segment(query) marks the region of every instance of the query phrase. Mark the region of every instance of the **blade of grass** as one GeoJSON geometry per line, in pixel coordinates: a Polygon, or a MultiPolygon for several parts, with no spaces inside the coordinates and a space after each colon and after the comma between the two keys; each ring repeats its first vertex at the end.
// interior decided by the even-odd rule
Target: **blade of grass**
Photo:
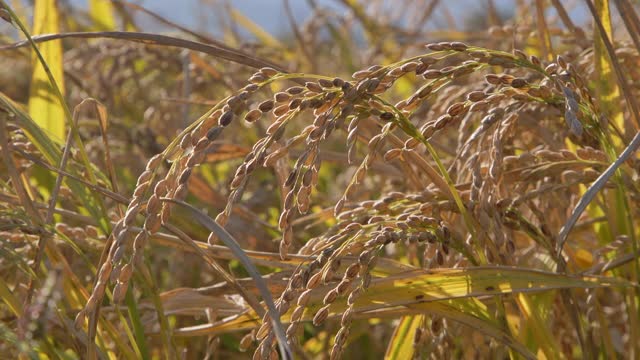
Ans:
{"type": "MultiPolygon", "coordinates": [[[[29,114],[54,140],[61,143],[65,138],[65,106],[56,100],[56,91],[64,95],[64,78],[62,46],[60,41],[53,41],[42,45],[40,49],[40,54],[33,58],[33,72],[30,89],[29,104],[29,114]]],[[[56,33],[60,32],[59,23],[59,13],[55,0],[36,0],[34,6],[34,17],[33,34],[56,33]]]]}
{"type": "Polygon", "coordinates": [[[260,274],[251,261],[237,242],[226,230],[201,211],[189,204],[178,200],[166,198],[161,198],[162,201],[170,202],[180,206],[188,210],[200,224],[206,227],[210,232],[215,233],[218,238],[226,245],[230,248],[236,257],[243,265],[247,271],[256,282],[256,284],[264,301],[267,306],[267,311],[272,323],[272,327],[277,339],[280,349],[281,355],[286,359],[292,359],[292,353],[287,342],[285,332],[280,319],[280,315],[275,306],[273,298],[260,274]]]}
{"type": "Polygon", "coordinates": [[[423,315],[418,315],[414,316],[406,316],[401,319],[394,331],[389,342],[385,356],[385,360],[391,360],[412,359],[414,356],[414,340],[417,329],[420,327],[423,321],[424,317],[423,315]]]}
{"type": "MultiPolygon", "coordinates": [[[[146,359],[141,351],[141,347],[137,340],[138,335],[135,329],[136,325],[133,325],[134,329],[132,330],[128,320],[132,323],[136,321],[132,319],[137,315],[130,313],[129,319],[128,319],[121,310],[120,306],[116,306],[115,311],[116,314],[121,323],[126,325],[123,330],[126,337],[122,336],[122,331],[120,335],[123,339],[120,340],[128,339],[128,340],[136,359],[146,359]]],[[[87,347],[87,358],[92,359],[97,359],[96,349],[94,341],[90,341],[87,347]]],[[[105,340],[100,336],[92,336],[90,330],[89,335],[90,339],[97,338],[100,340],[105,340]]],[[[125,297],[125,303],[128,309],[131,309],[125,297]]],[[[96,334],[100,333],[96,325],[96,327],[96,334]]],[[[127,294],[131,293],[127,290],[127,294]]],[[[90,328],[91,326],[91,320],[90,322],[90,328]]]]}
{"type": "Polygon", "coordinates": [[[149,264],[145,261],[145,266],[141,267],[139,271],[142,280],[140,282],[144,290],[149,296],[157,314],[160,325],[160,331],[163,338],[162,345],[167,359],[178,359],[175,341],[172,333],[172,329],[164,310],[161,295],[159,292],[154,279],[149,270],[149,264]]]}
{"type": "MultiPolygon", "coordinates": [[[[132,323],[135,339],[135,343],[140,352],[141,357],[146,360],[151,358],[151,356],[144,332],[144,327],[139,313],[137,304],[132,291],[127,291],[125,297],[125,302],[127,306],[129,315],[129,319],[132,323]]],[[[134,280],[132,279],[129,285],[132,289],[134,280]]]]}
{"type": "Polygon", "coordinates": [[[536,340],[536,344],[538,347],[544,354],[547,359],[561,359],[562,357],[558,345],[549,329],[545,326],[543,321],[536,309],[532,305],[532,303],[526,295],[522,294],[518,294],[515,298],[517,304],[523,317],[525,324],[530,330],[536,340]]]}
{"type": "MultiPolygon", "coordinates": [[[[254,68],[272,67],[282,72],[286,72],[282,67],[269,61],[261,59],[237,50],[226,49],[221,47],[169,36],[149,33],[137,32],[130,32],[108,31],[106,32],[73,32],[54,34],[39,35],[31,38],[34,43],[39,43],[68,38],[81,38],[85,39],[96,38],[107,38],[141,43],[151,45],[174,47],[193,50],[211,55],[226,60],[234,62],[254,68]]],[[[29,45],[29,41],[22,41],[0,47],[0,51],[20,48],[29,45]]]]}

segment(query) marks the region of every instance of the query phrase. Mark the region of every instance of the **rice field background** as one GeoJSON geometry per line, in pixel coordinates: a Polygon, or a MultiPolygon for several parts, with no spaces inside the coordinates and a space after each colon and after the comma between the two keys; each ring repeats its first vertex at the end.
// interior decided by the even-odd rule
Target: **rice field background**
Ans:
{"type": "Polygon", "coordinates": [[[279,29],[236,2],[199,1],[192,23],[171,12],[128,1],[38,1],[0,1],[0,300],[0,358],[41,359],[484,359],[634,359],[639,357],[639,158],[640,24],[637,5],[629,0],[467,1],[304,1],[306,16],[300,16],[301,1],[272,1],[279,29]]]}

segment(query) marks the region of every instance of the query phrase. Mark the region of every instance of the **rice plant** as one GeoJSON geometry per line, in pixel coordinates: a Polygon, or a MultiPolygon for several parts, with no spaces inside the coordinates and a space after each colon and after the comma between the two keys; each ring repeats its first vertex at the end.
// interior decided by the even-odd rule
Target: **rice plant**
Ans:
{"type": "Polygon", "coordinates": [[[277,2],[291,31],[275,37],[230,3],[200,1],[198,11],[221,14],[220,31],[210,34],[194,30],[128,1],[90,1],[89,8],[51,0],[36,0],[31,8],[0,1],[3,20],[0,80],[0,274],[0,352],[11,358],[252,359],[639,358],[639,311],[639,144],[640,25],[634,4],[626,0],[513,2],[512,14],[502,14],[492,0],[476,4],[479,12],[467,15],[462,2],[370,1],[341,0],[330,6],[308,0],[311,16],[296,19],[288,1],[277,2]],[[151,22],[167,30],[153,33],[138,24],[151,22]]]}

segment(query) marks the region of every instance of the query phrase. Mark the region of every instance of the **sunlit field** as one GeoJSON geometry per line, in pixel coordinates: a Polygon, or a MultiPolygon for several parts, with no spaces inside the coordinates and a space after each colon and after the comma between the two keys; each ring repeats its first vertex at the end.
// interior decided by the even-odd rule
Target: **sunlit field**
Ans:
{"type": "Polygon", "coordinates": [[[258,14],[240,11],[232,1],[200,1],[190,25],[128,1],[0,1],[0,359],[640,359],[640,249],[640,107],[640,23],[637,6],[626,0],[476,2],[454,1],[305,1],[310,12],[302,17],[287,0],[273,2],[283,31],[272,31],[258,14]],[[197,17],[215,16],[217,22],[202,26],[197,17]]]}

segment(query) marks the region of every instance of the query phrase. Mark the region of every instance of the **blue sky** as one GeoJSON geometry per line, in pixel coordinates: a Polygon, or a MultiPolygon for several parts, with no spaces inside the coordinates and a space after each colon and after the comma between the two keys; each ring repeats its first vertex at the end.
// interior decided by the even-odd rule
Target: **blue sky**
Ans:
{"type": "MultiPolygon", "coordinates": [[[[212,0],[207,1],[199,0],[144,0],[134,2],[154,11],[167,18],[190,28],[215,34],[218,22],[217,15],[214,11],[215,6],[208,6],[203,13],[201,5],[204,1],[211,4],[222,4],[226,1],[212,0]]],[[[280,34],[289,32],[289,25],[284,11],[283,0],[229,0],[230,4],[272,34],[280,34]]],[[[461,19],[475,12],[481,12],[487,0],[450,0],[444,2],[452,14],[461,14],[461,19]]],[[[301,23],[311,14],[311,10],[306,0],[288,0],[297,21],[301,23]]],[[[494,0],[500,11],[510,12],[509,8],[516,2],[512,0],[494,0]]],[[[336,9],[343,9],[338,0],[315,0],[319,5],[332,7],[336,9]]],[[[571,11],[571,16],[578,24],[585,20],[584,10],[579,8],[571,11]]],[[[145,26],[145,30],[153,31],[162,30],[153,26],[153,23],[148,23],[151,27],[145,26]]],[[[81,4],[87,1],[76,0],[71,3],[81,4]]]]}

